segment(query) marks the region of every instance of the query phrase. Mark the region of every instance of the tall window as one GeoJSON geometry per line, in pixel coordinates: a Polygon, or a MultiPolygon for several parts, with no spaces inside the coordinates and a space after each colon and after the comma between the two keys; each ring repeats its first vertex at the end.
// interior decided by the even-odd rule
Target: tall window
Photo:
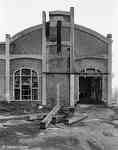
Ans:
{"type": "Polygon", "coordinates": [[[14,99],[17,100],[38,100],[38,93],[39,89],[38,91],[39,87],[38,76],[36,71],[29,69],[21,68],[23,69],[17,70],[14,74],[14,99]]]}

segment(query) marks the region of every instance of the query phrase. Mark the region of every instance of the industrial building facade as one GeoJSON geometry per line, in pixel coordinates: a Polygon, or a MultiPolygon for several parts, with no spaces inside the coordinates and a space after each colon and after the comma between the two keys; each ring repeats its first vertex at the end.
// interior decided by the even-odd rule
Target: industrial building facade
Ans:
{"type": "Polygon", "coordinates": [[[74,9],[72,6],[68,12],[62,11],[53,11],[49,12],[49,20],[47,21],[45,12],[42,13],[42,24],[29,28],[16,34],[15,36],[11,37],[7,33],[6,37],[6,41],[0,43],[0,100],[7,101],[34,101],[39,102],[44,105],[51,104],[55,104],[58,96],[61,105],[65,105],[74,106],[76,102],[88,104],[98,104],[102,102],[109,104],[111,104],[111,97],[112,87],[111,80],[112,66],[111,68],[112,60],[112,37],[110,33],[105,37],[98,33],[92,30],[82,26],[74,24],[74,9]]]}

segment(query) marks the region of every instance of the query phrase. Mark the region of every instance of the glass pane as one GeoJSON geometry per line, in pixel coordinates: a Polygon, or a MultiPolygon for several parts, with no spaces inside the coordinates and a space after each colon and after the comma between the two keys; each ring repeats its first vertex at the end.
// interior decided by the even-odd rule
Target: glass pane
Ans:
{"type": "Polygon", "coordinates": [[[30,88],[26,86],[27,87],[23,86],[25,87],[22,87],[22,98],[23,100],[28,99],[30,100],[31,98],[31,89],[30,88]]]}
{"type": "Polygon", "coordinates": [[[15,76],[15,88],[19,88],[20,86],[20,76],[15,76]]]}
{"type": "Polygon", "coordinates": [[[32,89],[32,100],[38,100],[38,89],[32,89]]]}
{"type": "Polygon", "coordinates": [[[15,76],[19,76],[20,74],[20,70],[19,70],[15,72],[15,76]]]}
{"type": "Polygon", "coordinates": [[[22,100],[31,100],[31,96],[29,95],[22,95],[22,100]]]}
{"type": "Polygon", "coordinates": [[[22,76],[22,86],[28,86],[29,85],[30,87],[30,82],[31,78],[30,77],[22,76]]]}
{"type": "Polygon", "coordinates": [[[15,89],[15,100],[20,100],[20,89],[15,89]]]}
{"type": "Polygon", "coordinates": [[[32,76],[37,76],[37,73],[34,71],[32,71],[32,76]]]}
{"type": "Polygon", "coordinates": [[[24,87],[22,89],[22,95],[30,95],[31,93],[29,92],[31,92],[30,88],[24,87]]]}
{"type": "Polygon", "coordinates": [[[32,88],[38,87],[38,78],[36,77],[32,77],[32,88]]]}
{"type": "Polygon", "coordinates": [[[22,69],[22,75],[25,76],[30,76],[31,74],[31,70],[29,69],[22,69]]]}

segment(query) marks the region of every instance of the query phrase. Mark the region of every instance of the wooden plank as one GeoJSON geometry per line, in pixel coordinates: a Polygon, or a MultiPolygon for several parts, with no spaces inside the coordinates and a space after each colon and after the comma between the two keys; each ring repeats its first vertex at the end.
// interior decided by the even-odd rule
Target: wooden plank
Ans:
{"type": "Polygon", "coordinates": [[[89,116],[86,114],[81,114],[77,116],[74,116],[65,120],[65,124],[68,125],[70,125],[79,121],[83,121],[82,120],[87,118],[89,116]]]}
{"type": "Polygon", "coordinates": [[[38,119],[43,116],[47,114],[48,113],[43,113],[39,112],[41,113],[28,114],[22,115],[12,115],[8,116],[0,115],[0,121],[4,121],[18,119],[24,119],[29,120],[38,119]]]}
{"type": "Polygon", "coordinates": [[[58,103],[47,115],[41,122],[40,125],[40,129],[46,129],[51,121],[52,121],[53,118],[59,110],[60,109],[60,105],[58,103]]]}

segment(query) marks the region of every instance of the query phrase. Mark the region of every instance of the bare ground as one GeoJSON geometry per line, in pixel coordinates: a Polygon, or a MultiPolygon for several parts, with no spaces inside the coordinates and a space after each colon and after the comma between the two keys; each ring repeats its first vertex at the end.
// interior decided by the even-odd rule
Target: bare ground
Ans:
{"type": "Polygon", "coordinates": [[[46,130],[40,130],[39,127],[39,123],[40,122],[36,121],[31,122],[31,121],[18,120],[5,122],[1,122],[0,127],[0,150],[118,150],[118,108],[110,108],[102,106],[86,106],[82,105],[77,107],[74,115],[85,113],[87,113],[88,116],[89,117],[80,122],[77,122],[71,125],[72,126],[67,126],[62,123],[61,123],[54,125],[51,124],[46,130]]]}

